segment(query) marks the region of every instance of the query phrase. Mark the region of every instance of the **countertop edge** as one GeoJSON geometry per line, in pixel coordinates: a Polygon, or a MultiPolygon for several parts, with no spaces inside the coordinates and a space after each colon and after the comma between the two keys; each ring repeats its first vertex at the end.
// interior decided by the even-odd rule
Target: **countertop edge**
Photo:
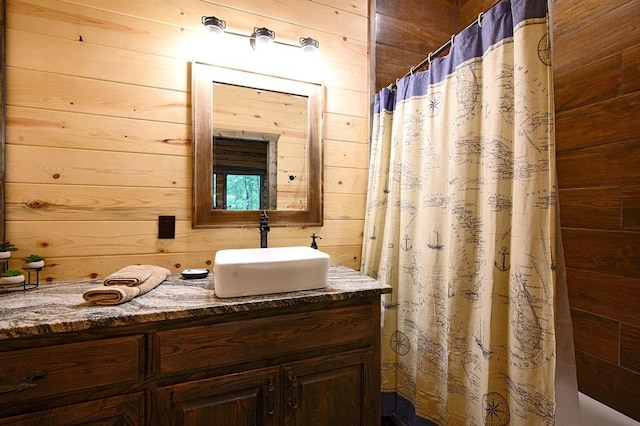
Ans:
{"type": "MultiPolygon", "coordinates": [[[[368,297],[391,293],[391,287],[344,266],[331,266],[329,285],[322,289],[224,299],[215,298],[213,294],[213,277],[197,280],[182,280],[174,274],[166,284],[125,304],[112,306],[91,306],[82,300],[81,291],[102,283],[98,280],[73,281],[48,285],[46,289],[38,294],[41,289],[24,292],[20,295],[13,295],[12,304],[0,310],[0,341],[7,340],[118,327],[162,321],[188,319],[277,308],[368,297]]],[[[0,299],[8,295],[0,295],[0,299]]]]}

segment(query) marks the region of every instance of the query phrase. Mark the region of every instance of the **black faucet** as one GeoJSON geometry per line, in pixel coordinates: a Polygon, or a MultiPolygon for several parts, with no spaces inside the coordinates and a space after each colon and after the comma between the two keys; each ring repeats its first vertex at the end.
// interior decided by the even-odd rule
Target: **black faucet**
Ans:
{"type": "Polygon", "coordinates": [[[267,211],[263,210],[260,217],[260,247],[263,248],[267,248],[267,234],[270,230],[270,228],[268,224],[268,218],[267,211]]]}
{"type": "Polygon", "coordinates": [[[316,239],[322,239],[322,237],[318,236],[314,233],[313,233],[311,237],[312,238],[312,242],[310,247],[315,249],[319,249],[318,248],[317,244],[316,239]]]}

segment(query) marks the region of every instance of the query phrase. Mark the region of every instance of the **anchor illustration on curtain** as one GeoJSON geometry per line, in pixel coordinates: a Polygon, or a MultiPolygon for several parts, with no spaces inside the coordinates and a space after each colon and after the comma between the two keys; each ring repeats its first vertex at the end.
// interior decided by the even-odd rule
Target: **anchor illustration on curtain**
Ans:
{"type": "Polygon", "coordinates": [[[383,415],[395,415],[409,425],[554,425],[555,417],[556,332],[554,324],[556,241],[556,181],[553,94],[546,0],[503,0],[455,37],[449,55],[432,60],[429,69],[400,78],[394,91],[386,87],[375,98],[365,232],[363,249],[361,271],[392,285],[393,293],[382,298],[382,369],[383,415]]]}

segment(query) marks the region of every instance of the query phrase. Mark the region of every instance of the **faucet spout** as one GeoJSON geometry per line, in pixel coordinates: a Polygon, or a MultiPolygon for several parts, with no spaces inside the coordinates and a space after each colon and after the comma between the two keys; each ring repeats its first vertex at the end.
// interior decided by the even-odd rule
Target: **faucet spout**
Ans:
{"type": "Polygon", "coordinates": [[[260,247],[263,248],[267,248],[268,244],[267,243],[267,235],[270,230],[270,226],[268,224],[268,216],[266,210],[263,210],[260,217],[260,247]]]}

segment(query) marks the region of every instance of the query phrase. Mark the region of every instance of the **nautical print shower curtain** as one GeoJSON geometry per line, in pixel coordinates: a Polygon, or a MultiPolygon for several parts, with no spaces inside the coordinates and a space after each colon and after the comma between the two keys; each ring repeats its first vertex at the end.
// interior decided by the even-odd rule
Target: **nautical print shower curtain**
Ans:
{"type": "Polygon", "coordinates": [[[394,292],[383,298],[382,372],[383,414],[394,414],[410,425],[552,425],[556,411],[555,392],[556,345],[554,303],[556,295],[556,179],[551,62],[546,0],[502,0],[473,25],[454,37],[449,55],[433,60],[428,70],[400,79],[395,90],[384,89],[376,96],[365,229],[361,271],[391,284],[394,292]]]}

